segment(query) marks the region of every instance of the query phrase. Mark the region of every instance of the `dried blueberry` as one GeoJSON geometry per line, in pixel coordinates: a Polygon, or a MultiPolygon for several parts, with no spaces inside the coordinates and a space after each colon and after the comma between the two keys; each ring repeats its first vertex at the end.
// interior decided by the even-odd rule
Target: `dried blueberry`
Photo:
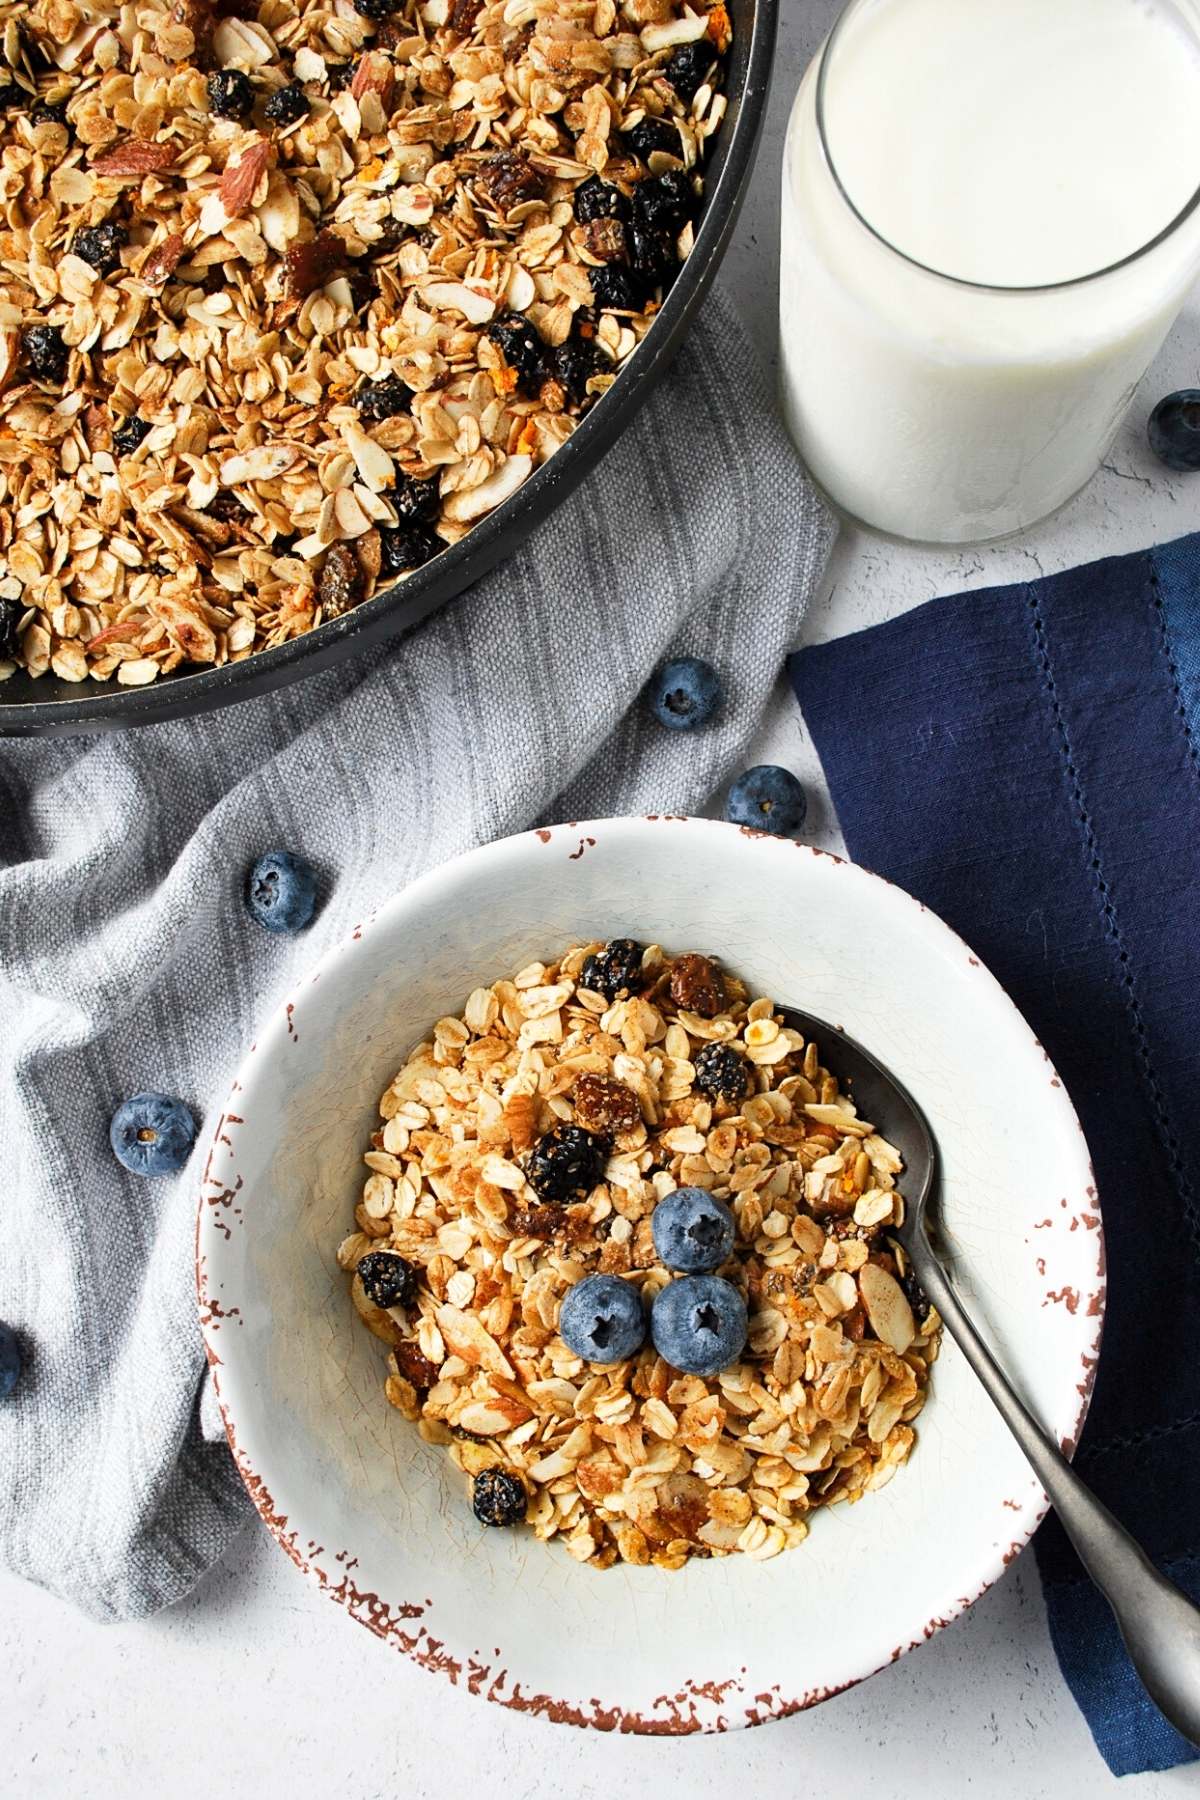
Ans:
{"type": "Polygon", "coordinates": [[[209,110],[216,116],[228,119],[243,119],[251,112],[254,101],[254,91],[248,75],[237,69],[223,69],[214,71],[208,75],[206,87],[209,110]]]}
{"type": "Polygon", "coordinates": [[[112,433],[113,450],[120,456],[130,455],[138,448],[152,429],[152,425],[136,415],[128,415],[112,433]]]}
{"type": "Polygon", "coordinates": [[[305,116],[309,109],[309,102],[302,85],[298,80],[294,80],[272,94],[264,106],[264,116],[274,124],[286,127],[292,125],[305,116]]]}
{"type": "Polygon", "coordinates": [[[549,351],[547,357],[547,376],[560,387],[566,405],[579,406],[586,396],[587,382],[596,370],[596,351],[586,339],[575,337],[549,351]]]}
{"type": "Polygon", "coordinates": [[[356,64],[353,60],[338,64],[326,63],[326,76],[331,92],[340,91],[350,86],[353,80],[356,64]]]}
{"type": "Polygon", "coordinates": [[[358,1261],[357,1272],[367,1297],[374,1305],[381,1307],[406,1306],[415,1298],[419,1275],[413,1264],[400,1255],[385,1251],[368,1252],[358,1261]]]}
{"type": "Polygon", "coordinates": [[[422,566],[447,547],[442,539],[425,524],[416,523],[396,528],[379,527],[381,550],[381,576],[393,576],[422,566]]]}
{"type": "Polygon", "coordinates": [[[410,229],[397,219],[389,215],[380,222],[380,235],[369,244],[369,254],[376,259],[380,259],[395,252],[404,242],[410,229]]]}
{"type": "Polygon", "coordinates": [[[353,398],[361,419],[369,423],[379,423],[408,410],[411,397],[409,388],[396,375],[389,375],[381,381],[367,381],[360,385],[353,398]]]}
{"type": "Polygon", "coordinates": [[[68,126],[66,99],[55,102],[40,101],[31,109],[30,118],[34,126],[51,123],[68,126]]]}
{"type": "Polygon", "coordinates": [[[626,229],[630,264],[634,272],[652,289],[667,282],[678,272],[678,261],[672,237],[663,232],[648,229],[634,223],[626,229]]]}
{"type": "Polygon", "coordinates": [[[580,976],[580,985],[590,991],[598,992],[611,1002],[623,993],[632,993],[642,986],[642,948],[634,939],[619,938],[611,941],[584,961],[580,976]]]}
{"type": "Polygon", "coordinates": [[[900,1281],[900,1285],[916,1319],[923,1319],[929,1314],[931,1304],[917,1276],[914,1268],[910,1265],[900,1281]]]}
{"type": "Polygon", "coordinates": [[[749,1084],[749,1076],[744,1062],[727,1043],[711,1042],[704,1045],[696,1052],[693,1063],[697,1087],[712,1098],[720,1098],[738,1102],[745,1094],[749,1084]]]}
{"type": "Polygon", "coordinates": [[[367,262],[361,260],[350,265],[348,273],[348,281],[352,306],[356,312],[363,312],[379,296],[379,289],[375,271],[367,262]]]}
{"type": "Polygon", "coordinates": [[[427,523],[437,519],[441,507],[440,484],[438,478],[434,476],[426,479],[405,476],[391,497],[393,507],[401,523],[427,523]]]}
{"type": "Polygon", "coordinates": [[[473,1480],[472,1503],[475,1516],[484,1526],[505,1527],[516,1525],[526,1517],[527,1498],[525,1489],[518,1475],[504,1469],[490,1468],[481,1471],[473,1480]]]}
{"type": "Polygon", "coordinates": [[[535,393],[546,376],[546,348],[534,327],[526,320],[517,314],[487,326],[487,334],[500,350],[507,364],[515,370],[521,385],[535,393]]]}
{"type": "Polygon", "coordinates": [[[670,171],[660,177],[649,177],[636,184],[633,195],[633,212],[637,224],[648,230],[668,232],[676,236],[691,211],[695,197],[688,178],[683,171],[670,171]]]}
{"type": "Polygon", "coordinates": [[[662,72],[668,82],[682,101],[689,103],[708,76],[715,62],[715,55],[709,40],[704,37],[678,46],[667,62],[662,72]]]}
{"type": "Polygon", "coordinates": [[[601,1178],[605,1162],[605,1145],[600,1138],[576,1126],[560,1125],[544,1135],[529,1154],[525,1166],[527,1180],[540,1199],[564,1202],[573,1195],[589,1192],[601,1178]]]}
{"type": "Polygon", "coordinates": [[[593,294],[593,303],[596,309],[635,312],[639,311],[642,303],[641,286],[631,270],[623,265],[614,263],[587,270],[593,294]]]}
{"type": "Polygon", "coordinates": [[[681,140],[676,126],[668,120],[655,118],[648,115],[623,134],[625,142],[631,152],[642,160],[646,162],[653,153],[660,152],[678,158],[681,154],[681,140]]]}
{"type": "Polygon", "coordinates": [[[396,0],[353,0],[355,8],[362,16],[373,21],[378,22],[389,18],[396,10],[396,0]]]}
{"type": "Polygon", "coordinates": [[[59,385],[65,380],[69,358],[69,352],[59,328],[47,325],[35,325],[25,329],[22,334],[22,344],[25,360],[36,379],[59,385]]]}
{"type": "Polygon", "coordinates": [[[581,183],[575,191],[573,198],[573,207],[576,220],[581,223],[588,223],[599,218],[608,217],[625,220],[629,217],[629,202],[619,188],[594,176],[581,183]]]}
{"type": "Polygon", "coordinates": [[[7,660],[16,659],[18,652],[18,627],[24,611],[22,603],[18,600],[0,597],[0,658],[7,660]]]}
{"type": "Polygon", "coordinates": [[[128,233],[124,226],[112,220],[106,220],[97,225],[80,229],[72,237],[70,248],[73,254],[85,261],[104,278],[120,267],[120,253],[128,241],[128,233]]]}

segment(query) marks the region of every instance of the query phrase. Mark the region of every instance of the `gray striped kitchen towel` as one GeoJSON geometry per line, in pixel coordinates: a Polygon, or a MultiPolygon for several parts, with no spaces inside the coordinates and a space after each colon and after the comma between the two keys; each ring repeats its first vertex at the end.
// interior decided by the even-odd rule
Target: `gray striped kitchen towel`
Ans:
{"type": "Polygon", "coordinates": [[[728,301],[713,296],[671,374],[597,472],[507,564],[394,646],[223,712],[119,735],[0,744],[0,1313],[31,1347],[26,1378],[0,1410],[0,1561],[105,1619],[144,1615],[183,1596],[250,1511],[205,1392],[191,1271],[197,1160],[177,1178],[139,1181],[116,1166],[107,1143],[108,1118],[121,1099],[147,1087],[181,1094],[202,1118],[217,1105],[258,1018],[307,963],[418,873],[459,851],[546,818],[698,809],[744,753],[825,563],[833,528],[791,453],[762,374],[728,301]],[[327,891],[320,917],[300,940],[268,936],[245,916],[240,894],[246,864],[268,847],[294,848],[319,865],[327,891]],[[665,732],[648,716],[638,690],[669,650],[706,655],[723,671],[728,703],[719,722],[694,735],[665,732]]]}

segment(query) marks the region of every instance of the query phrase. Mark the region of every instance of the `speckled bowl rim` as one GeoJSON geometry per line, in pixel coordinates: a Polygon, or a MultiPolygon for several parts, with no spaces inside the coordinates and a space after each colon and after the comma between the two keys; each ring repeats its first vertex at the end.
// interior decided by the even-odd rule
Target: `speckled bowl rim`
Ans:
{"type": "Polygon", "coordinates": [[[348,1549],[334,1553],[335,1573],[318,1564],[325,1548],[302,1536],[279,1506],[241,1444],[229,1394],[221,1391],[220,1325],[229,1318],[207,1278],[207,1249],[226,1209],[237,1211],[237,1191],[212,1169],[217,1152],[232,1150],[230,1131],[245,1122],[236,1109],[259,1055],[286,1040],[302,992],[351,957],[375,924],[433,892],[451,887],[462,865],[490,857],[500,861],[521,843],[579,845],[569,853],[575,861],[605,832],[683,825],[698,831],[735,835],[778,856],[782,844],[802,857],[821,858],[852,880],[880,885],[908,910],[912,931],[931,934],[963,956],[989,989],[990,1004],[1008,1012],[1046,1063],[1050,1106],[1058,1111],[1063,1139],[1078,1141],[1079,1183],[1075,1196],[1061,1200],[1070,1232],[1082,1226],[1097,1255],[1092,1283],[1070,1291],[1069,1314],[1080,1323],[1078,1401],[1074,1422],[1059,1440],[1065,1456],[1073,1457],[1090,1405],[1101,1343],[1106,1297],[1104,1232],[1090,1158],[1077,1115],[1046,1052],[1007,993],[956,932],[904,889],[863,867],[820,848],[712,820],[653,814],[539,828],[469,850],[421,876],[372,913],[314,963],[272,1014],[244,1057],[211,1137],[198,1200],[195,1245],[197,1307],[215,1394],[233,1457],[261,1520],[290,1561],[361,1624],[422,1667],[511,1710],[575,1726],[651,1736],[723,1732],[791,1716],[857,1686],[955,1621],[989,1589],[1027,1545],[1050,1507],[1045,1495],[1004,1503],[1013,1509],[1011,1541],[1004,1549],[982,1556],[983,1572],[972,1592],[957,1597],[909,1641],[844,1681],[787,1696],[778,1685],[751,1695],[736,1674],[713,1680],[689,1680],[674,1694],[659,1695],[651,1715],[592,1699],[588,1704],[524,1690],[497,1648],[494,1665],[458,1656],[420,1622],[431,1601],[394,1603],[357,1587],[353,1573],[357,1560],[348,1549]]]}

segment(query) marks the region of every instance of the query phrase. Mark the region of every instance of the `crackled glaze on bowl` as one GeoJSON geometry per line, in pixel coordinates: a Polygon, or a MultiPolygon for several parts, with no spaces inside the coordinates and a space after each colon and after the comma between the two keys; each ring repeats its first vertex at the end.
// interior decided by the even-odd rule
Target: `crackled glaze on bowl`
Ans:
{"type": "Polygon", "coordinates": [[[818,850],[707,821],[660,818],[563,825],[476,850],[419,880],[330,953],[270,1021],[243,1065],[212,1138],[197,1221],[197,1286],[206,1345],[230,1443],[259,1513],[295,1564],[385,1641],[472,1692],[515,1709],[597,1729],[676,1734],[754,1724],[814,1705],[904,1654],[969,1606],[1022,1548],[1045,1509],[1044,1495],[951,1343],[938,1361],[912,1459],[882,1492],[818,1515],[806,1544],[764,1565],[738,1556],[667,1572],[621,1565],[599,1574],[524,1532],[486,1532],[472,1519],[463,1478],[382,1398],[383,1348],[359,1326],[334,1257],[361,1185],[361,1157],[384,1085],[436,1017],[457,1010],[471,988],[578,940],[624,934],[719,956],[756,990],[830,1019],[873,1050],[921,1100],[944,1160],[943,1229],[964,1294],[1038,1412],[1070,1452],[1085,1418],[1098,1353],[1104,1296],[1102,1228],[1086,1151],[1075,1115],[1047,1058],[1006,996],[958,937],[898,888],[818,850]]]}

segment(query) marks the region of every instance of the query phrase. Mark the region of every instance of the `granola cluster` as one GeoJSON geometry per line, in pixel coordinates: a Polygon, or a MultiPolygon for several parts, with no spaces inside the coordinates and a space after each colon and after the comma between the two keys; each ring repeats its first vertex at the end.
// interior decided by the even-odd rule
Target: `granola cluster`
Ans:
{"type": "Polygon", "coordinates": [[[910,1452],[941,1330],[887,1231],[902,1218],[899,1155],[856,1111],[821,1065],[818,1048],[784,1024],[774,1006],[698,955],[672,959],[652,945],[616,1000],[583,983],[609,971],[594,943],[471,993],[461,1017],[442,1017],[383,1094],[355,1229],[337,1253],[361,1319],[389,1348],[385,1395],[429,1442],[446,1445],[461,1470],[503,1492],[506,1524],[523,1510],[538,1538],[561,1537],[572,1556],[601,1568],[620,1560],[677,1569],[691,1554],[771,1556],[802,1541],[815,1508],[884,1486],[910,1452]],[[681,1186],[705,1188],[732,1206],[738,1235],[722,1273],[747,1299],[750,1337],[739,1360],[713,1377],[680,1374],[648,1344],[627,1361],[599,1368],[572,1354],[556,1330],[563,1296],[585,1276],[607,1272],[631,1282],[647,1306],[673,1277],[657,1258],[650,1219],[657,1202],[681,1186]],[[548,1205],[530,1184],[532,1153],[547,1134],[570,1126],[603,1134],[602,1178],[576,1199],[548,1205]],[[407,1269],[399,1305],[379,1305],[366,1293],[380,1268],[407,1269]]]}
{"type": "Polygon", "coordinates": [[[558,448],[638,345],[692,239],[705,147],[726,109],[719,85],[731,28],[721,0],[124,0],[5,0],[0,18],[0,671],[144,684],[185,664],[223,664],[302,634],[425,563],[506,498],[558,448]]]}

